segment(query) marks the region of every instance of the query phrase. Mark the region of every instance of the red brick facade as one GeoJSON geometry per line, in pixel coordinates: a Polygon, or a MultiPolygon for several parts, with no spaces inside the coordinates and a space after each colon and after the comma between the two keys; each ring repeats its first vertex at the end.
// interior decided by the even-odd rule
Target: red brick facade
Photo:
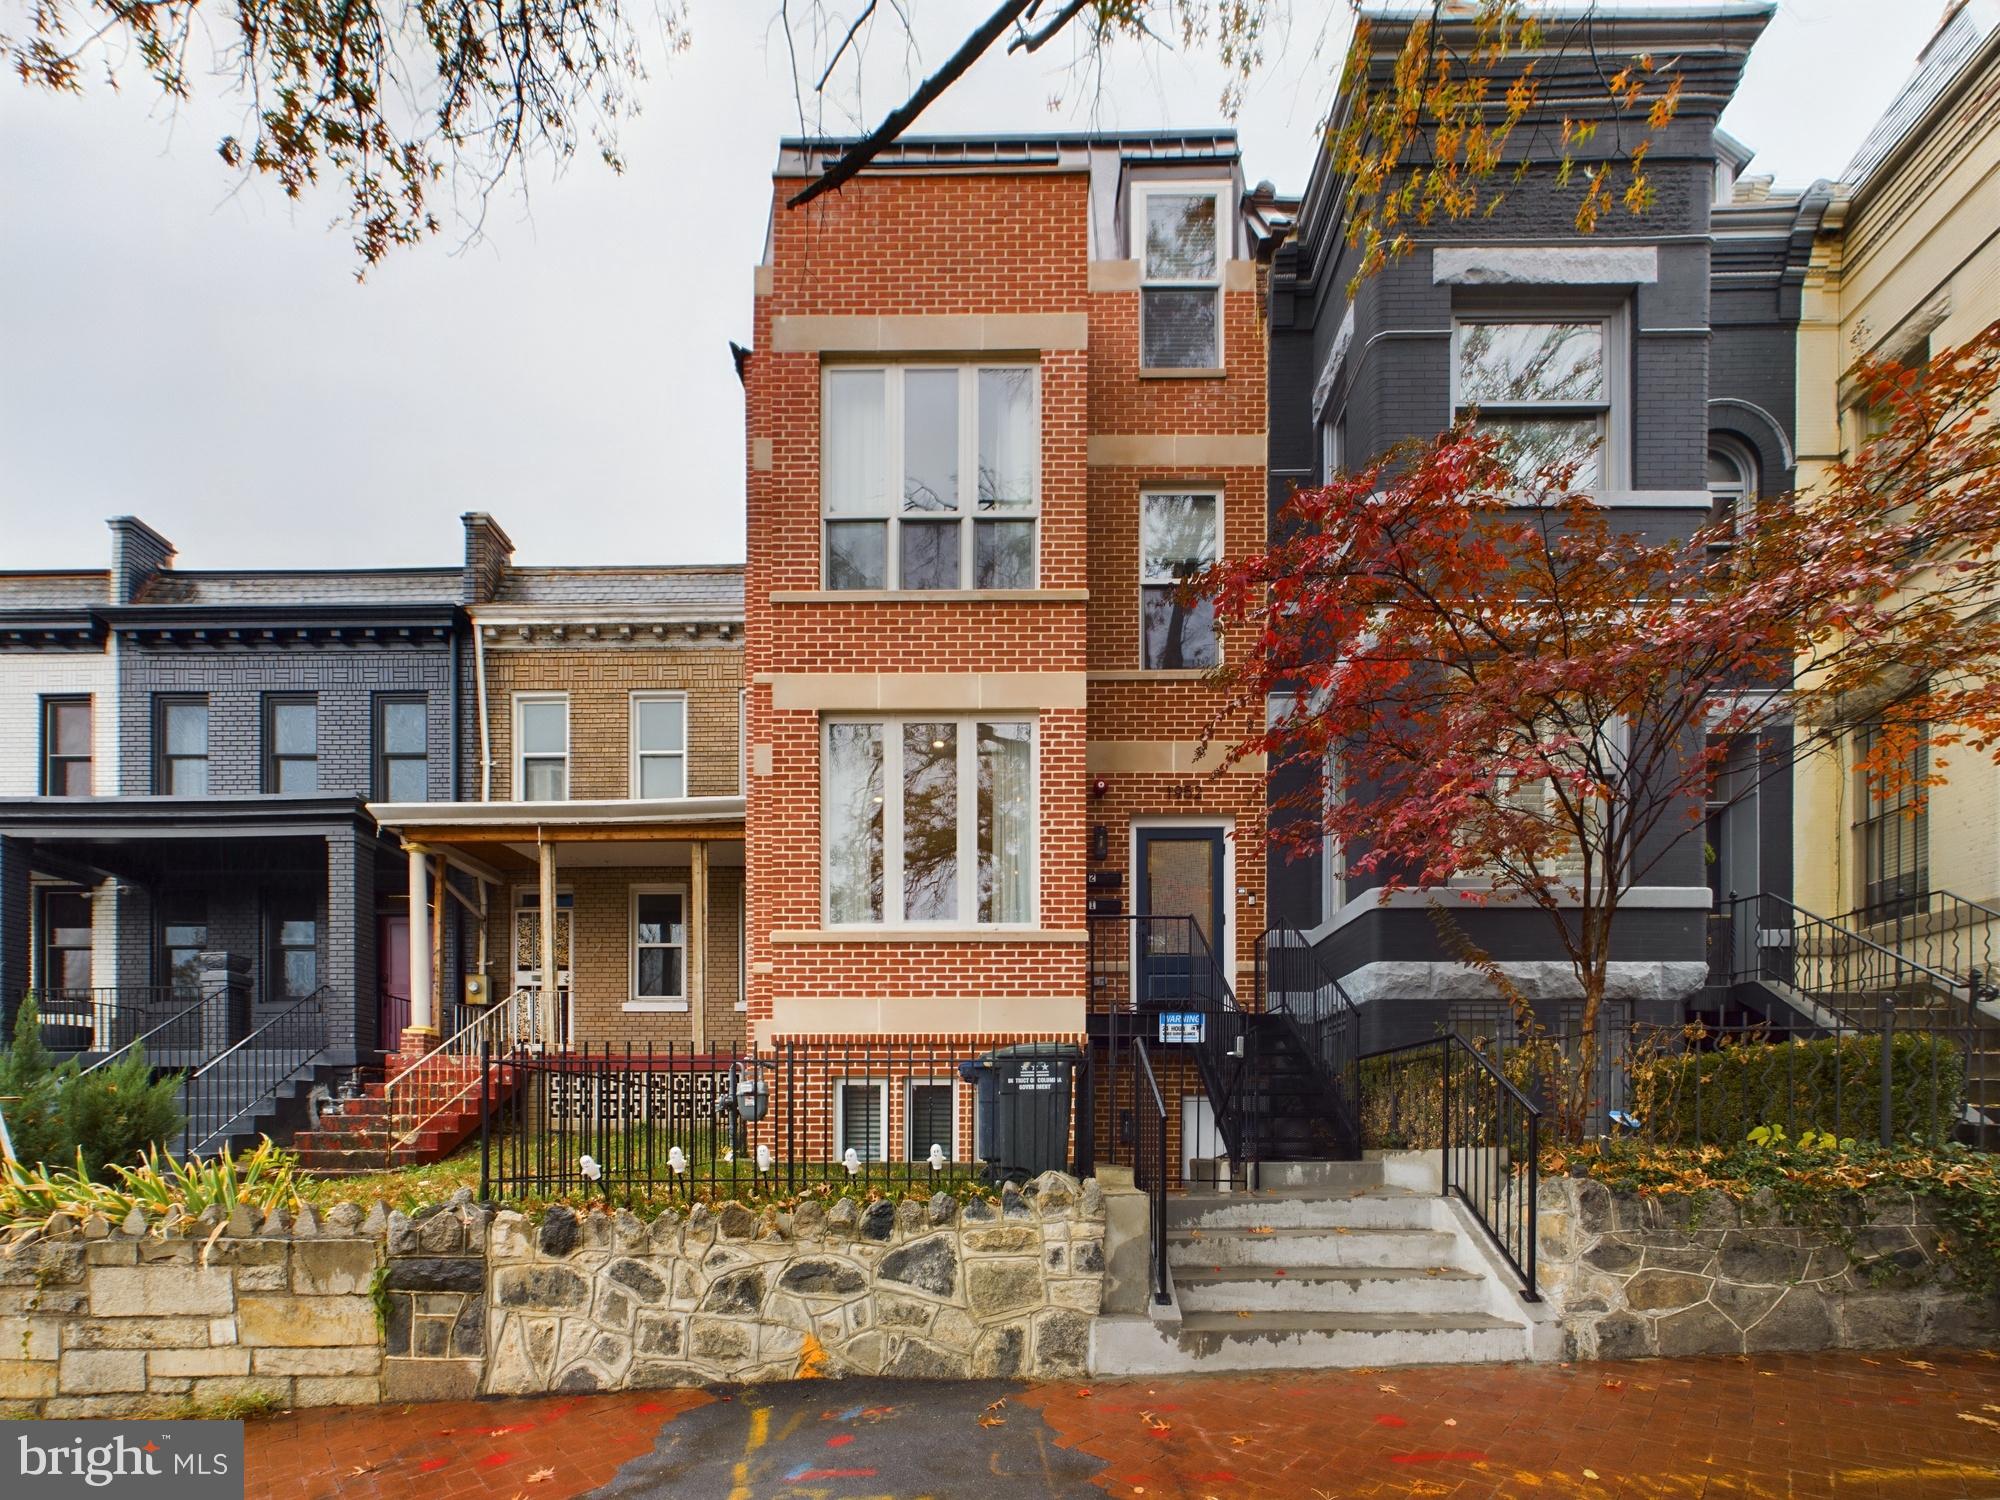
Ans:
{"type": "Polygon", "coordinates": [[[1266,351],[1259,297],[1235,227],[1234,188],[1224,195],[1223,371],[1195,377],[1140,375],[1137,270],[1119,223],[1093,223],[1150,171],[1226,182],[1236,177],[1233,141],[1191,166],[1137,154],[1120,164],[1118,142],[1098,140],[1043,169],[879,167],[798,212],[782,205],[800,183],[798,153],[789,152],[775,181],[771,249],[758,274],[754,353],[747,370],[749,455],[746,614],[748,705],[749,1023],[756,1040],[948,1033],[975,1042],[1082,1032],[1089,988],[1085,872],[1126,869],[1132,819],[1227,819],[1233,828],[1231,913],[1241,989],[1263,910],[1264,790],[1252,771],[1214,780],[1171,756],[1198,738],[1221,697],[1196,674],[1140,671],[1139,499],[1142,489],[1199,484],[1222,492],[1223,548],[1233,555],[1263,542],[1266,351]],[[1040,510],[1037,589],[998,597],[831,594],[821,576],[821,370],[836,361],[988,361],[1003,357],[1039,368],[1040,510]],[[1035,722],[1036,836],[1035,921],[1015,930],[830,928],[822,886],[821,733],[827,712],[864,713],[878,702],[885,713],[1001,712],[1035,722]],[[1188,463],[1164,440],[1192,436],[1209,441],[1188,463]],[[1106,857],[1092,860],[1092,828],[1102,825],[1106,857]]]}

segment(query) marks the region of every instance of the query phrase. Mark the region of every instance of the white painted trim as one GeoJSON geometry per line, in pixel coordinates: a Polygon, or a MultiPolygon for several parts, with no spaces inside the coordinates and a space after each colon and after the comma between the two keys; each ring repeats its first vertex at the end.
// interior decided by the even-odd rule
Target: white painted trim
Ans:
{"type": "Polygon", "coordinates": [[[1212,281],[1216,306],[1216,358],[1213,366],[1203,367],[1203,373],[1219,373],[1227,367],[1224,293],[1233,244],[1233,219],[1234,185],[1226,180],[1148,178],[1133,181],[1130,190],[1128,226],[1139,274],[1139,310],[1135,325],[1137,345],[1133,354],[1141,377],[1158,371],[1172,371],[1174,367],[1152,367],[1145,365],[1144,297],[1148,286],[1190,289],[1211,285],[1208,279],[1180,280],[1147,277],[1145,260],[1146,200],[1152,196],[1214,196],[1215,270],[1212,281]]]}
{"type": "MultiPolygon", "coordinates": [[[[628,959],[628,1009],[688,1009],[687,983],[692,945],[697,938],[694,929],[688,886],[681,882],[635,883],[629,886],[627,895],[628,959]],[[637,990],[639,950],[637,910],[641,895],[678,895],[681,899],[683,941],[678,944],[648,944],[649,947],[679,947],[681,954],[681,990],[678,994],[640,995],[637,990]]],[[[572,916],[572,944],[576,940],[572,916]]]]}
{"type": "Polygon", "coordinates": [[[1597,413],[1600,426],[1597,485],[1586,492],[1610,506],[1619,505],[1618,496],[1647,493],[1628,489],[1632,465],[1632,369],[1629,309],[1624,303],[1609,308],[1599,299],[1589,299],[1574,307],[1454,309],[1450,333],[1446,426],[1456,423],[1464,406],[1460,383],[1460,344],[1464,329],[1482,323],[1550,324],[1555,323],[1597,323],[1602,330],[1604,397],[1598,401],[1478,402],[1482,416],[1528,419],[1597,413]]]}
{"type": "Polygon", "coordinates": [[[1434,285],[1619,286],[1658,283],[1658,251],[1652,246],[1603,246],[1591,247],[1439,247],[1432,252],[1432,280],[1434,285]]]}
{"type": "MultiPolygon", "coordinates": [[[[571,784],[571,719],[568,693],[564,691],[520,691],[512,694],[511,702],[512,762],[512,801],[525,801],[527,755],[522,731],[524,707],[531,704],[560,703],[563,708],[564,737],[562,754],[565,800],[571,784]]],[[[541,753],[534,757],[538,760],[554,759],[552,755],[541,753]]]]}
{"type": "Polygon", "coordinates": [[[686,793],[690,770],[688,746],[692,738],[690,693],[679,689],[642,689],[631,691],[628,696],[628,784],[632,800],[642,800],[642,754],[655,758],[678,758],[681,764],[682,796],[686,793]],[[682,705],[680,748],[676,751],[643,749],[640,743],[640,710],[643,703],[677,701],[682,705]]]}

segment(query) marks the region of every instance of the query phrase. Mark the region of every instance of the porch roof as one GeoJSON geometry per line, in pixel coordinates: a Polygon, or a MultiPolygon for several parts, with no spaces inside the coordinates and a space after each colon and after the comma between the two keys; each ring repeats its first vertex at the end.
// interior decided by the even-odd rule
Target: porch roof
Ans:
{"type": "Polygon", "coordinates": [[[251,794],[190,796],[114,795],[91,797],[46,796],[0,799],[0,836],[42,840],[117,842],[132,840],[182,840],[216,836],[298,837],[374,831],[359,796],[251,794]]]}
{"type": "Polygon", "coordinates": [[[572,846],[563,864],[629,863],[639,855],[637,849],[621,856],[605,846],[742,842],[745,799],[739,795],[653,799],[369,804],[368,809],[382,827],[400,834],[407,843],[470,850],[499,864],[532,863],[535,845],[544,844],[572,846]]]}

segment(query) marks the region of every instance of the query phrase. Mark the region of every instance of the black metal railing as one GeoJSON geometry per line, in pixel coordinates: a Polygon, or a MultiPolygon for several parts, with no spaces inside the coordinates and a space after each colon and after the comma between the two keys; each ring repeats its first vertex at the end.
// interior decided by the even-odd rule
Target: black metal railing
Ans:
{"type": "Polygon", "coordinates": [[[71,1053],[119,1050],[154,1028],[180,1014],[200,998],[200,992],[190,986],[115,986],[40,990],[33,993],[40,1016],[43,1042],[52,1051],[71,1053]]]}
{"type": "Polygon", "coordinates": [[[1308,939],[1294,928],[1270,928],[1259,936],[1256,952],[1255,1004],[1260,1012],[1280,1018],[1310,1063],[1332,1113],[1338,1137],[1350,1146],[1359,1141],[1359,1016],[1352,1001],[1308,939]]]}
{"type": "Polygon", "coordinates": [[[1779,895],[1764,893],[1727,899],[1720,908],[1721,951],[1728,967],[1710,978],[1713,985],[1764,984],[1810,1018],[1843,1017],[1866,1025],[1883,1001],[1955,1012],[1963,1017],[1968,1005],[1965,978],[1929,965],[1845,923],[1819,916],[1779,895]]]}
{"type": "Polygon", "coordinates": [[[1455,1032],[1367,1055],[1359,1060],[1364,1147],[1438,1152],[1442,1193],[1460,1200],[1519,1279],[1524,1297],[1539,1300],[1536,1259],[1541,1108],[1504,1074],[1499,1063],[1455,1032]]]}
{"type": "Polygon", "coordinates": [[[479,1063],[481,1195],[502,1201],[597,1197],[621,1202],[860,1194],[1018,1181],[1052,1168],[1083,1176],[1095,1171],[1093,1078],[1088,1052],[1075,1044],[1027,1043],[977,1056],[940,1040],[891,1044],[707,1049],[586,1045],[569,1052],[482,1049],[479,1063]]]}
{"type": "Polygon", "coordinates": [[[234,1134],[246,1132],[282,1088],[309,1071],[327,1047],[323,989],[295,1003],[209,1059],[186,1076],[181,1086],[181,1105],[184,1118],[182,1155],[206,1155],[216,1150],[234,1134]]]}
{"type": "Polygon", "coordinates": [[[183,988],[147,989],[141,993],[154,997],[163,1012],[156,1020],[146,1012],[144,1027],[80,1071],[86,1074],[119,1062],[132,1051],[141,1049],[156,1068],[196,1066],[226,1049],[247,1027],[248,991],[217,987],[201,994],[183,988]]]}
{"type": "Polygon", "coordinates": [[[1258,1093],[1248,1042],[1248,1024],[1224,968],[1197,920],[1189,916],[1117,915],[1089,917],[1091,1010],[1115,1017],[1107,1059],[1107,1091],[1116,1124],[1109,1144],[1110,1158],[1124,1164],[1133,1128],[1132,1110],[1144,1111],[1143,1084],[1125,1074],[1131,1061],[1122,1039],[1142,1033],[1152,1038],[1156,1070],[1165,1070],[1171,1057],[1189,1057],[1210,1107],[1192,1112],[1177,1123],[1190,1134],[1179,1159],[1211,1160],[1223,1157],[1248,1166],[1256,1154],[1258,1093]]]}
{"type": "Polygon", "coordinates": [[[1134,1138],[1134,1185],[1149,1196],[1149,1278],[1153,1302],[1164,1305],[1172,1302],[1167,1261],[1166,1191],[1169,1179],[1168,1120],[1167,1110],[1143,1038],[1136,1037],[1131,1040],[1131,1075],[1135,1081],[1134,1138]]]}
{"type": "Polygon", "coordinates": [[[1944,890],[1925,890],[1899,901],[1893,914],[1877,907],[1861,907],[1831,919],[1834,923],[1891,950],[1912,963],[1950,978],[1974,1005],[2000,998],[2000,910],[1944,890]]]}

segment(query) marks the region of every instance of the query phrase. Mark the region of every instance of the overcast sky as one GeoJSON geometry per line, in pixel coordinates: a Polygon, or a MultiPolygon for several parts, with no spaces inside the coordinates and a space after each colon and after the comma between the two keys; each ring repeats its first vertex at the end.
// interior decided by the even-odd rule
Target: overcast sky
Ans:
{"type": "MultiPolygon", "coordinates": [[[[744,420],[727,341],[749,342],[752,267],[762,253],[777,140],[800,124],[775,0],[692,0],[693,49],[653,69],[642,116],[624,132],[625,176],[584,160],[557,178],[536,173],[531,205],[501,204],[480,244],[461,251],[453,234],[393,256],[361,286],[333,195],[293,209],[262,182],[240,190],[213,152],[236,115],[205,100],[168,119],[142,87],[55,99],[0,81],[0,568],[102,567],[109,549],[104,517],[135,512],[177,542],[182,567],[451,565],[460,555],[459,513],[493,511],[532,563],[741,560],[744,420]]],[[[1904,78],[1943,8],[1943,0],[1782,0],[1724,123],[1785,186],[1835,175],[1904,78]]],[[[1094,102],[1051,110],[1068,58],[989,58],[922,119],[922,132],[1218,125],[1216,67],[1170,53],[1127,46],[1117,50],[1094,102]]],[[[1279,38],[1238,122],[1249,179],[1302,188],[1345,33],[1346,0],[1324,0],[1336,34],[1322,47],[1315,0],[1295,0],[1295,34],[1279,38]]],[[[923,63],[934,65],[988,1],[931,0],[923,63]]],[[[872,122],[903,84],[902,59],[877,54],[861,108],[872,122]]]]}

